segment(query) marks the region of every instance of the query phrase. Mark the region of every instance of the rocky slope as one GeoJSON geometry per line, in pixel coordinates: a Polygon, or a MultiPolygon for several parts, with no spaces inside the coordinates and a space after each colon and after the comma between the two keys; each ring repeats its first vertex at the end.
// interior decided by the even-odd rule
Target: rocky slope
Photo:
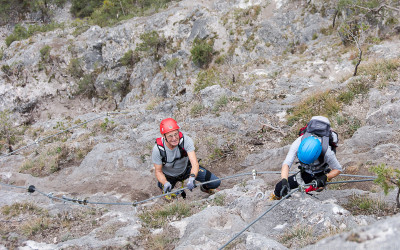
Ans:
{"type": "MultiPolygon", "coordinates": [[[[363,64],[367,73],[389,63],[396,65],[390,72],[380,71],[372,77],[365,73],[352,78],[356,49],[343,46],[337,33],[330,30],[334,9],[323,1],[201,1],[185,1],[175,2],[167,9],[146,17],[136,17],[112,27],[91,26],[81,34],[71,25],[15,42],[3,50],[0,77],[1,111],[10,110],[16,141],[12,149],[30,146],[12,155],[7,155],[6,147],[1,147],[0,170],[1,182],[13,186],[2,186],[0,198],[2,224],[0,244],[2,248],[41,249],[94,249],[103,248],[154,249],[217,249],[275,203],[267,199],[279,177],[276,173],[261,175],[253,179],[251,175],[223,181],[220,192],[209,197],[196,189],[185,201],[167,202],[159,198],[135,207],[124,205],[85,205],[48,199],[55,196],[110,203],[128,203],[145,199],[159,194],[153,173],[150,154],[162,118],[175,117],[184,131],[194,138],[198,155],[205,167],[222,177],[235,174],[279,170],[296,127],[307,121],[288,124],[288,117],[301,101],[329,90],[332,96],[369,77],[370,84],[330,117],[341,138],[337,155],[347,174],[373,175],[368,168],[383,163],[399,169],[399,146],[400,102],[399,73],[400,43],[395,32],[389,32],[385,41],[365,47],[363,64]],[[143,44],[141,35],[153,32],[165,38],[166,44],[155,56],[147,51],[138,51],[139,61],[124,64],[123,59],[130,50],[134,51],[143,44]],[[191,51],[196,38],[213,42],[214,60],[207,68],[201,68],[192,62],[191,51]],[[88,123],[46,140],[35,142],[83,122],[88,123]],[[29,193],[19,188],[34,185],[40,192],[29,193]],[[43,49],[46,45],[50,48],[47,57],[43,49]]],[[[392,248],[398,234],[399,215],[394,215],[395,191],[385,196],[377,185],[367,182],[360,184],[334,185],[312,197],[296,194],[272,210],[228,247],[238,249],[269,249],[333,247],[354,248],[392,248]],[[351,205],[363,198],[382,206],[367,214],[358,213],[351,205]]],[[[59,18],[66,23],[71,16],[60,10],[59,18]]]]}

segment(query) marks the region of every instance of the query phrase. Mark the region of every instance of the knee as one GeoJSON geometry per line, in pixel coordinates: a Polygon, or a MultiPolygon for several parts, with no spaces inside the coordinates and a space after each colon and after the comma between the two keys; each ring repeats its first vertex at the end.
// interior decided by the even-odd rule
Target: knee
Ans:
{"type": "Polygon", "coordinates": [[[207,184],[207,187],[211,189],[214,189],[220,186],[221,182],[221,180],[215,179],[216,180],[212,182],[207,184]]]}

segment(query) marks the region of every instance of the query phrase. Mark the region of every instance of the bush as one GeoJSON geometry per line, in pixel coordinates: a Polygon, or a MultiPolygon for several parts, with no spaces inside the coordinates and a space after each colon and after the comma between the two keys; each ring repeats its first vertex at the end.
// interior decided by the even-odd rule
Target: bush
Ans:
{"type": "Polygon", "coordinates": [[[373,181],[378,184],[384,189],[384,193],[387,195],[389,191],[390,190],[395,188],[396,186],[398,189],[396,198],[397,208],[400,208],[400,202],[399,198],[400,194],[400,170],[387,166],[384,164],[380,164],[380,165],[372,167],[372,171],[376,173],[379,177],[373,181]]]}
{"type": "Polygon", "coordinates": [[[84,74],[82,67],[81,63],[82,65],[81,59],[77,58],[74,58],[70,60],[70,63],[68,67],[68,71],[71,75],[72,76],[76,78],[81,78],[84,74]]]}
{"type": "Polygon", "coordinates": [[[45,32],[55,30],[55,29],[64,27],[64,24],[56,23],[48,23],[50,24],[42,25],[29,25],[27,29],[19,24],[17,24],[14,28],[14,30],[12,34],[7,37],[6,38],[6,44],[8,48],[10,46],[12,42],[26,39],[35,34],[39,32],[45,32]]]}
{"type": "Polygon", "coordinates": [[[51,47],[47,45],[40,50],[41,59],[38,65],[39,69],[39,71],[44,69],[44,64],[49,62],[50,60],[50,55],[51,47]]]}
{"type": "Polygon", "coordinates": [[[165,48],[166,44],[166,39],[158,34],[157,31],[153,30],[153,31],[141,34],[139,38],[143,41],[136,47],[136,51],[140,51],[147,52],[150,56],[154,56],[154,57],[157,61],[160,57],[159,52],[165,48]]]}
{"type": "Polygon", "coordinates": [[[89,97],[90,98],[91,98],[96,95],[95,87],[94,85],[96,77],[95,74],[86,74],[88,75],[84,75],[78,84],[78,90],[74,93],[79,95],[81,94],[89,97]]]}
{"type": "Polygon", "coordinates": [[[207,41],[196,38],[193,43],[193,46],[190,52],[191,52],[192,60],[194,63],[200,67],[207,67],[210,62],[212,61],[213,57],[213,46],[211,42],[207,42],[207,41]]]}
{"type": "Polygon", "coordinates": [[[0,146],[0,150],[2,150],[3,145],[8,145],[8,151],[11,152],[12,150],[12,146],[16,141],[16,131],[12,123],[11,115],[10,111],[6,110],[2,111],[0,111],[0,142],[1,142],[0,146]]]}
{"type": "Polygon", "coordinates": [[[137,52],[133,52],[132,50],[128,50],[130,51],[126,52],[120,60],[120,63],[124,66],[132,66],[136,64],[140,59],[139,54],[138,56],[137,52]]]}
{"type": "Polygon", "coordinates": [[[165,69],[169,72],[173,72],[176,76],[176,71],[179,66],[180,62],[179,58],[174,58],[172,59],[167,61],[165,67],[165,69]]]}
{"type": "Polygon", "coordinates": [[[89,0],[85,1],[79,0],[72,0],[71,10],[70,8],[70,10],[72,15],[79,18],[90,17],[95,10],[101,6],[102,6],[103,2],[103,0],[89,0]]]}

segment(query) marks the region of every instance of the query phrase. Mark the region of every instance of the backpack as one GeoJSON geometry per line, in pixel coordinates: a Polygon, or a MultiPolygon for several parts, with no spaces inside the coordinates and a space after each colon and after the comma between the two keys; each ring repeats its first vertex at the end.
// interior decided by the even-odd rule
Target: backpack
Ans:
{"type": "MultiPolygon", "coordinates": [[[[163,144],[164,138],[162,137],[156,139],[156,144],[159,150],[162,160],[162,165],[165,165],[167,162],[167,156],[165,148],[164,143],[163,144]]],[[[183,146],[184,146],[184,137],[182,133],[180,131],[179,134],[179,142],[178,146],[180,153],[181,157],[172,161],[173,162],[182,158],[187,157],[187,153],[183,146]]]]}
{"type": "Polygon", "coordinates": [[[322,150],[320,155],[318,158],[319,162],[323,162],[325,154],[328,148],[328,146],[330,146],[332,151],[336,154],[336,149],[338,146],[338,134],[334,131],[331,129],[330,125],[320,120],[314,119],[312,119],[307,125],[299,130],[299,136],[303,136],[302,140],[312,135],[315,135],[321,138],[322,150]]]}

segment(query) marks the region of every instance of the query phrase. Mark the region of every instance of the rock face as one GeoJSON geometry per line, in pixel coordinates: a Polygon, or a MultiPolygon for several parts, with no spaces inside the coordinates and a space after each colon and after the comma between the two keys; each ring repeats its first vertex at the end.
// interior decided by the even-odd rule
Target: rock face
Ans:
{"type": "Polygon", "coordinates": [[[331,237],[323,240],[314,245],[308,246],[302,249],[315,249],[323,247],[328,247],[334,245],[336,249],[336,247],[344,249],[361,249],[370,248],[389,249],[396,245],[398,240],[400,221],[400,216],[393,216],[381,221],[372,224],[368,226],[361,227],[350,232],[331,237]]]}
{"type": "MultiPolygon", "coordinates": [[[[43,249],[95,249],[111,247],[133,249],[218,249],[277,202],[268,199],[280,177],[279,172],[292,140],[296,137],[292,130],[307,121],[296,120],[289,126],[288,113],[302,101],[330,90],[332,95],[353,86],[363,89],[348,103],[343,101],[330,120],[341,136],[337,156],[347,173],[371,175],[368,167],[384,163],[399,169],[400,141],[400,105],[399,68],[400,42],[396,37],[368,47],[364,64],[386,69],[369,79],[363,74],[352,78],[354,52],[343,46],[336,32],[329,32],[336,7],[325,1],[270,1],[216,0],[196,1],[184,0],[172,4],[167,8],[149,16],[131,18],[112,27],[91,26],[81,34],[71,25],[49,32],[36,34],[26,40],[16,41],[6,48],[5,39],[10,32],[5,26],[0,28],[0,112],[10,111],[10,116],[0,121],[11,124],[16,141],[9,145],[0,127],[0,180],[3,185],[0,194],[0,219],[7,222],[1,233],[0,248],[43,249]],[[224,180],[217,194],[209,196],[196,189],[183,201],[168,202],[151,198],[160,194],[151,160],[151,152],[161,119],[175,117],[183,132],[194,139],[200,163],[221,178],[244,172],[249,175],[224,180]],[[205,40],[213,46],[213,60],[207,67],[201,68],[193,62],[191,51],[196,38],[205,40]],[[140,36],[155,31],[166,45],[155,52],[137,49],[146,45],[140,36]],[[175,205],[184,210],[163,217],[156,213],[175,205]],[[26,223],[27,219],[39,222],[40,234],[33,230],[35,224],[26,223]],[[272,172],[252,178],[251,170],[272,172]],[[9,146],[22,151],[6,156],[9,146]],[[35,185],[37,192],[26,192],[29,185],[35,185]],[[68,197],[82,202],[67,202],[60,197],[68,197]],[[141,205],[133,206],[134,201],[144,201],[141,205]],[[82,204],[83,199],[97,204],[82,204]],[[43,48],[50,48],[46,58],[43,48]],[[184,205],[190,206],[186,214],[184,205]],[[151,218],[159,218],[156,224],[151,218]]],[[[377,186],[369,182],[357,185],[334,186],[312,196],[296,193],[269,212],[228,246],[236,249],[339,248],[351,249],[393,249],[399,234],[399,216],[383,218],[373,215],[355,215],[344,205],[355,195],[379,198],[393,206],[396,194],[395,190],[384,197],[377,186]]],[[[55,21],[66,22],[72,18],[67,9],[57,10],[55,21]]],[[[290,171],[298,171],[295,165],[290,171]]]]}

